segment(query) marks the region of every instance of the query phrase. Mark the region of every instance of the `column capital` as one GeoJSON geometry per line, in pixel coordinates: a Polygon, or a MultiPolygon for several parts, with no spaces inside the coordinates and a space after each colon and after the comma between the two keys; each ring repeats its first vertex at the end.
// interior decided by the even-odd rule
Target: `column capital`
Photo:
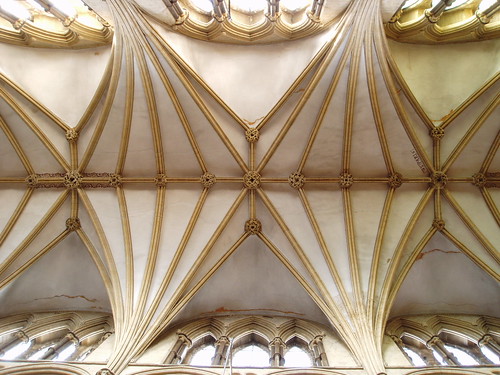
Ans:
{"type": "Polygon", "coordinates": [[[29,341],[30,340],[28,336],[23,330],[20,330],[15,333],[15,337],[20,340],[24,342],[25,343],[29,341]]]}
{"type": "Polygon", "coordinates": [[[188,336],[180,331],[177,331],[177,335],[179,340],[190,347],[192,345],[192,341],[190,340],[188,336]]]}
{"type": "Polygon", "coordinates": [[[426,344],[428,347],[432,347],[438,345],[443,344],[442,340],[437,336],[433,336],[428,340],[426,344]]]}
{"type": "Polygon", "coordinates": [[[493,337],[489,334],[484,334],[478,341],[478,346],[481,347],[486,345],[490,343],[493,339],[493,337]]]}

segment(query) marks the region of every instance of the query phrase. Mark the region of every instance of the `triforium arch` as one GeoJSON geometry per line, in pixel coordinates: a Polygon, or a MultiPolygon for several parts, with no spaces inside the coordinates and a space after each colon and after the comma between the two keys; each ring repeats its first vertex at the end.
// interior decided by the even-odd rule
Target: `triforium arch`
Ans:
{"type": "Polygon", "coordinates": [[[410,350],[416,354],[429,366],[445,365],[454,366],[462,365],[459,358],[453,353],[454,349],[467,354],[479,365],[493,365],[497,363],[484,354],[484,350],[490,351],[500,359],[500,321],[496,318],[484,316],[451,315],[424,315],[395,318],[388,323],[386,330],[387,334],[405,354],[410,350]]]}
{"type": "Polygon", "coordinates": [[[4,355],[10,350],[22,343],[29,343],[29,347],[23,352],[16,354],[15,359],[27,360],[37,353],[43,353],[39,359],[48,360],[54,359],[63,351],[69,347],[74,346],[74,351],[69,357],[74,360],[81,360],[88,355],[113,333],[113,324],[111,316],[107,314],[84,312],[64,312],[60,313],[49,312],[45,313],[35,313],[28,316],[24,315],[8,317],[0,321],[0,356],[4,355]]]}
{"type": "Polygon", "coordinates": [[[215,355],[212,359],[212,365],[224,365],[229,356],[250,345],[256,345],[265,351],[269,357],[269,363],[270,367],[285,365],[284,356],[290,348],[296,347],[305,352],[310,359],[313,366],[328,366],[328,362],[323,344],[323,338],[328,335],[332,336],[336,335],[332,330],[317,323],[294,318],[276,317],[248,316],[239,318],[221,317],[204,318],[178,325],[170,333],[173,337],[173,342],[164,363],[171,364],[183,364],[188,365],[195,354],[207,346],[213,346],[215,355]]]}

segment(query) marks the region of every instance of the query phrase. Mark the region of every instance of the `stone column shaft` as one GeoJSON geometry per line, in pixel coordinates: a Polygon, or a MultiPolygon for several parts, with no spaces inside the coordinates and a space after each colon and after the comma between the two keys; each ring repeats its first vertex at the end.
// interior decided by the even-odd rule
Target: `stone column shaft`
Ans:
{"type": "Polygon", "coordinates": [[[213,358],[212,359],[212,365],[222,365],[226,362],[227,354],[227,350],[229,346],[230,341],[229,340],[226,336],[222,336],[216,341],[215,346],[215,353],[213,358]]]}
{"type": "Polygon", "coordinates": [[[178,338],[176,342],[165,360],[164,363],[171,364],[176,364],[180,362],[182,358],[182,354],[184,351],[186,347],[191,346],[191,341],[185,334],[178,332],[177,331],[178,338]]]}
{"type": "Polygon", "coordinates": [[[444,344],[441,339],[437,336],[434,336],[427,342],[427,346],[437,351],[442,357],[445,362],[449,365],[453,366],[457,365],[460,366],[460,364],[456,357],[450,352],[445,348],[444,344]]]}
{"type": "Polygon", "coordinates": [[[4,355],[7,351],[11,349],[17,345],[21,343],[25,343],[29,341],[29,338],[24,331],[20,330],[20,331],[16,332],[13,339],[8,342],[0,348],[0,357],[4,355]]]}
{"type": "Polygon", "coordinates": [[[269,343],[270,355],[270,366],[275,367],[282,366],[285,364],[284,355],[284,350],[286,347],[285,343],[283,342],[281,338],[277,337],[276,337],[269,343]]]}

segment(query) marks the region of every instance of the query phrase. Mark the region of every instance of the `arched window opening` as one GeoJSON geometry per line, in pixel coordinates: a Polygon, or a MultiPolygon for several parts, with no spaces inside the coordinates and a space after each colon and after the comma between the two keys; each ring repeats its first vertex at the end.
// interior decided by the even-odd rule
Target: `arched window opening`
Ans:
{"type": "Polygon", "coordinates": [[[490,349],[485,346],[483,346],[479,348],[485,356],[491,361],[495,364],[500,364],[500,357],[496,354],[490,349]]]}
{"type": "Polygon", "coordinates": [[[444,345],[445,348],[451,353],[455,356],[461,365],[477,365],[479,364],[472,356],[468,354],[464,351],[453,346],[448,345],[444,345]]]}
{"type": "Polygon", "coordinates": [[[310,355],[302,348],[298,346],[291,346],[286,352],[284,356],[285,360],[285,367],[312,367],[312,361],[310,355]]]}
{"type": "Polygon", "coordinates": [[[256,343],[252,343],[245,346],[241,347],[238,351],[234,353],[232,361],[232,365],[236,367],[265,367],[269,366],[269,353],[256,343]]]}
{"type": "Polygon", "coordinates": [[[419,366],[417,367],[426,366],[426,364],[422,358],[414,351],[406,347],[403,348],[403,349],[411,360],[414,366],[419,366]]]}
{"type": "Polygon", "coordinates": [[[213,345],[207,345],[202,348],[195,353],[192,357],[191,362],[190,360],[190,365],[197,366],[211,366],[212,364],[212,360],[214,356],[215,352],[215,346],[213,345]]]}
{"type": "Polygon", "coordinates": [[[42,348],[41,348],[28,358],[28,360],[32,360],[32,361],[41,359],[49,350],[52,346],[47,346],[42,348]]]}
{"type": "Polygon", "coordinates": [[[22,342],[18,344],[12,348],[10,350],[6,351],[4,355],[0,357],[0,359],[7,360],[12,360],[17,359],[31,347],[32,343],[31,341],[26,341],[28,342],[22,342]]]}
{"type": "Polygon", "coordinates": [[[64,361],[69,360],[69,359],[76,351],[77,350],[77,346],[74,344],[72,344],[59,353],[54,359],[54,361],[64,361]]]}
{"type": "Polygon", "coordinates": [[[447,366],[447,364],[444,359],[436,350],[432,350],[432,352],[434,356],[439,363],[439,364],[443,366],[447,366]]]}

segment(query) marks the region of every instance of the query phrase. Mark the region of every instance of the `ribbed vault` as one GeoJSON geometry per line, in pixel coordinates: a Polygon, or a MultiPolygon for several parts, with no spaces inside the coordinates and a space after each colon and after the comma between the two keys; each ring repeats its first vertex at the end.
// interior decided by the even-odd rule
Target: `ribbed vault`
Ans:
{"type": "MultiPolygon", "coordinates": [[[[0,216],[0,288],[8,288],[29,275],[41,258],[56,254],[67,241],[72,250],[89,254],[81,263],[100,273],[115,321],[115,347],[107,367],[118,374],[181,314],[220,270],[241,251],[254,260],[263,250],[298,282],[279,286],[287,289],[299,284],[315,304],[310,311],[317,315],[319,309],[370,375],[385,371],[381,350],[384,327],[400,287],[430,241],[441,235],[487,276],[493,289],[499,278],[500,215],[499,210],[499,92],[498,73],[454,110],[445,120],[435,125],[416,100],[391,56],[382,25],[380,4],[376,1],[353,1],[321,42],[306,51],[313,57],[297,59],[304,65],[279,94],[266,95],[266,81],[247,89],[219,83],[222,92],[220,96],[169,41],[169,32],[139,11],[134,1],[108,0],[116,31],[108,64],[81,117],[63,120],[3,71],[0,77],[0,195],[3,207],[0,216]],[[228,102],[244,108],[245,98],[258,109],[249,111],[246,120],[228,102]],[[253,243],[259,250],[249,255],[253,243]],[[232,100],[222,100],[230,91],[232,100]]],[[[238,283],[238,269],[223,273],[225,282],[238,283]]],[[[262,267],[254,266],[257,281],[262,267]]],[[[67,304],[67,308],[82,309],[81,305],[67,304]]],[[[256,69],[248,77],[259,76],[256,69]]],[[[107,301],[99,308],[107,311],[107,301]]]]}

